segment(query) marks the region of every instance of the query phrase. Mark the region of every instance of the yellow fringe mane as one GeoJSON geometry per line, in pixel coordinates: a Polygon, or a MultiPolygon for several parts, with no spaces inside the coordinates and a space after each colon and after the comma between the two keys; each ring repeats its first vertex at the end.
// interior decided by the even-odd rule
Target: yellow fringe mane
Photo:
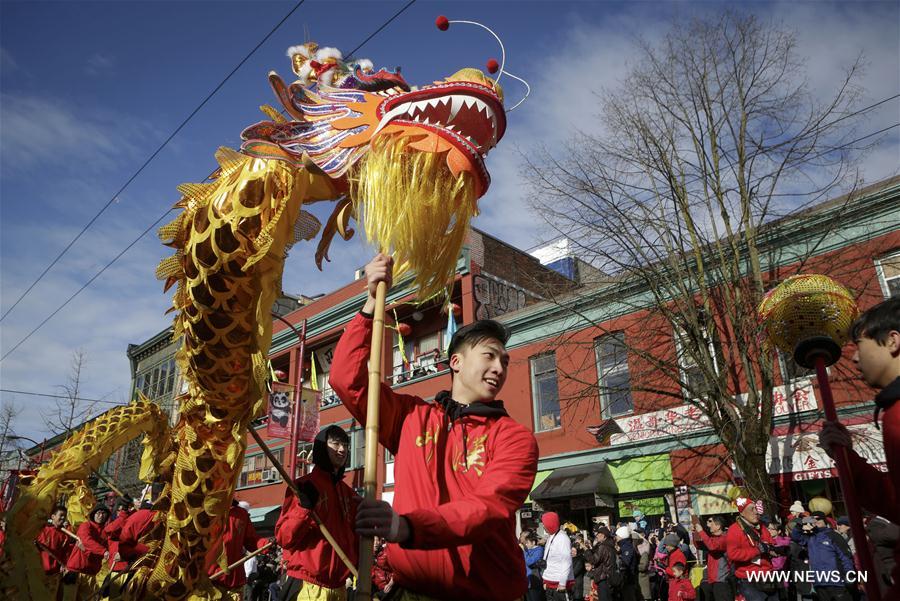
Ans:
{"type": "Polygon", "coordinates": [[[410,270],[414,273],[420,301],[442,293],[455,274],[457,259],[466,236],[470,220],[478,211],[474,185],[469,174],[463,173],[454,178],[446,163],[445,153],[424,152],[408,148],[410,138],[401,135],[376,137],[356,177],[351,178],[351,195],[368,240],[383,252],[392,252],[395,259],[395,280],[410,270]]]}

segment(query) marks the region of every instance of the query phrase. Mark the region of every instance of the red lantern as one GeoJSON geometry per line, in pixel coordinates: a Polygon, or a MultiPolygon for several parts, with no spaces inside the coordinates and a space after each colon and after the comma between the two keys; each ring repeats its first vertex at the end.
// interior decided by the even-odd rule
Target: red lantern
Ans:
{"type": "Polygon", "coordinates": [[[411,325],[407,323],[400,322],[397,327],[399,332],[402,336],[407,337],[411,334],[413,329],[411,325]]]}
{"type": "Polygon", "coordinates": [[[280,382],[283,382],[287,380],[287,374],[285,371],[281,370],[275,370],[274,373],[276,380],[280,382]]]}

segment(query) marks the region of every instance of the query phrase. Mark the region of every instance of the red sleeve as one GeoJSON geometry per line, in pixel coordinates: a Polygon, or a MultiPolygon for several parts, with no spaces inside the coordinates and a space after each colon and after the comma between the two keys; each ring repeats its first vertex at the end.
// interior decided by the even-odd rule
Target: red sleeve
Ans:
{"type": "Polygon", "coordinates": [[[129,516],[128,514],[123,512],[121,515],[119,515],[104,528],[104,532],[109,540],[117,541],[121,533],[123,527],[129,516]]]}
{"type": "Polygon", "coordinates": [[[119,543],[118,552],[123,559],[131,560],[146,553],[149,549],[147,546],[139,542],[140,537],[152,520],[155,512],[142,510],[131,515],[125,523],[119,536],[119,543]]]}
{"type": "Polygon", "coordinates": [[[252,552],[265,545],[266,540],[259,537],[249,518],[249,515],[245,513],[244,518],[246,521],[243,545],[246,550],[252,552]]]}
{"type": "Polygon", "coordinates": [[[105,538],[99,527],[95,528],[91,528],[91,522],[85,521],[79,527],[77,534],[85,549],[89,553],[102,556],[107,550],[105,538]]]}
{"type": "Polygon", "coordinates": [[[275,538],[278,545],[287,550],[293,550],[299,547],[305,537],[316,526],[309,510],[302,507],[297,501],[291,489],[287,488],[280,516],[276,523],[275,530],[275,538]]]}
{"type": "Polygon", "coordinates": [[[530,490],[536,473],[538,449],[534,436],[518,424],[506,424],[507,430],[498,432],[493,445],[493,455],[475,489],[463,499],[445,503],[433,508],[418,509],[404,515],[411,524],[413,537],[402,546],[407,548],[424,549],[438,549],[475,543],[485,538],[508,521],[509,517],[522,505],[530,490]]]}
{"type": "MultiPolygon", "coordinates": [[[[372,319],[358,313],[348,324],[335,349],[329,379],[332,388],[355,419],[365,426],[366,419],[368,388],[368,369],[367,364],[370,354],[370,345],[373,323],[372,319]]],[[[405,416],[423,401],[414,396],[395,393],[388,385],[381,384],[379,442],[392,453],[397,454],[402,426],[405,416]]]]}
{"type": "Polygon", "coordinates": [[[853,450],[848,449],[847,455],[854,488],[857,493],[860,504],[869,510],[890,520],[895,523],[900,523],[900,500],[888,473],[882,472],[868,463],[853,450]]]}
{"type": "Polygon", "coordinates": [[[685,580],[682,584],[682,600],[694,600],[696,597],[696,591],[689,580],[685,580]]]}
{"type": "Polygon", "coordinates": [[[727,537],[724,535],[716,536],[712,536],[701,530],[699,533],[695,532],[694,537],[696,546],[701,546],[701,545],[709,551],[720,552],[726,551],[727,543],[727,537]]]}
{"type": "MultiPolygon", "coordinates": [[[[760,556],[758,549],[747,540],[747,536],[741,529],[739,525],[735,524],[728,531],[726,536],[727,548],[727,555],[730,561],[750,562],[760,556]]],[[[764,536],[769,533],[764,529],[764,536]]]]}

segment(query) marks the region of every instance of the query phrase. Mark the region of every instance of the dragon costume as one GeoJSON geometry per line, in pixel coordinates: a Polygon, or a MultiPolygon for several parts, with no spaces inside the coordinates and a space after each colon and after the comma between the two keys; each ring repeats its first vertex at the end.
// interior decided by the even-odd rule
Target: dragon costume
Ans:
{"type": "MultiPolygon", "coordinates": [[[[506,124],[501,89],[478,69],[463,69],[443,80],[414,89],[398,71],[373,70],[370,61],[344,62],[337,51],[308,44],[289,49],[297,80],[288,85],[273,71],[268,78],[283,110],[261,107],[270,118],[244,130],[241,151],[222,148],[215,154],[219,167],[207,183],[181,185],[180,216],[160,230],[160,237],[177,252],[156,270],[168,290],[174,286],[175,336],[184,340],[176,359],[188,386],[170,441],[161,439],[159,408],[143,401],[108,413],[74,436],[23,490],[13,514],[25,521],[16,526],[14,560],[37,566],[37,552],[28,546],[55,498],[54,482],[86,478],[88,472],[140,431],[148,432],[147,466],[155,464],[167,481],[158,504],[158,524],[147,538],[150,551],[135,564],[125,597],[137,599],[196,599],[214,596],[206,575],[213,562],[243,460],[249,423],[262,414],[272,325],[270,310],[278,294],[287,250],[297,241],[314,239],[322,224],[302,206],[324,200],[337,202],[318,243],[316,262],[320,267],[335,234],[350,239],[349,219],[359,218],[371,243],[395,256],[398,272],[413,272],[421,299],[439,293],[451,279],[469,222],[490,182],[483,158],[504,134],[506,124]]],[[[40,577],[28,578],[16,570],[6,574],[6,589],[40,598],[40,577]]]]}

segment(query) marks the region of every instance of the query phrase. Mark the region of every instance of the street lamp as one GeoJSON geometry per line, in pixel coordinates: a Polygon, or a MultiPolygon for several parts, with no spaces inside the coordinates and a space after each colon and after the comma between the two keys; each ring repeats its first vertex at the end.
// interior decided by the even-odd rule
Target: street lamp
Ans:
{"type": "Polygon", "coordinates": [[[32,443],[36,446],[40,446],[40,452],[38,462],[39,465],[43,461],[44,447],[47,439],[39,443],[33,439],[24,436],[16,435],[6,435],[7,440],[24,440],[32,443]]]}

